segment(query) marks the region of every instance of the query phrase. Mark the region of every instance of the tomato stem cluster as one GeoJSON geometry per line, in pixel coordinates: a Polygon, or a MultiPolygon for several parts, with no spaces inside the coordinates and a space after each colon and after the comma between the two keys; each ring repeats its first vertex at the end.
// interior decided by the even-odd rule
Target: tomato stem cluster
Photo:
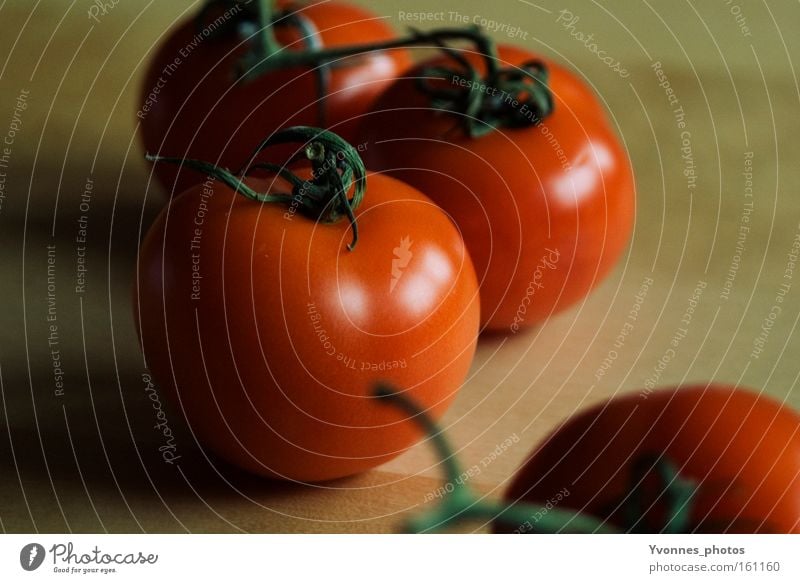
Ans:
{"type": "Polygon", "coordinates": [[[236,192],[254,201],[265,203],[281,203],[294,206],[315,220],[326,222],[335,222],[345,217],[349,220],[354,236],[347,248],[352,251],[358,240],[358,228],[354,212],[363,199],[366,188],[366,169],[356,149],[336,134],[319,128],[298,126],[279,131],[261,142],[251,155],[244,167],[235,173],[209,162],[192,159],[146,155],[146,159],[152,162],[164,162],[187,167],[217,178],[236,192]],[[258,193],[243,180],[251,172],[258,169],[270,171],[293,185],[291,193],[258,193]],[[297,142],[302,145],[300,151],[282,164],[255,161],[267,147],[297,142]],[[312,167],[311,179],[302,179],[287,167],[302,159],[310,160],[312,167]]]}
{"type": "Polygon", "coordinates": [[[459,53],[448,47],[442,48],[462,69],[441,66],[426,68],[417,82],[418,88],[431,97],[431,105],[435,108],[462,115],[466,132],[472,137],[479,137],[499,128],[523,128],[539,123],[553,111],[553,100],[548,84],[548,70],[541,61],[533,60],[516,67],[491,67],[484,79],[475,67],[459,53]],[[443,78],[447,83],[431,83],[432,79],[440,82],[443,78]]]}
{"type": "MultiPolygon", "coordinates": [[[[496,45],[479,27],[441,28],[427,32],[411,29],[408,36],[384,42],[326,48],[322,46],[318,32],[311,22],[298,10],[279,11],[272,0],[259,0],[246,3],[245,17],[259,27],[255,44],[240,64],[239,76],[246,81],[254,80],[271,71],[302,66],[313,68],[316,75],[319,95],[319,124],[324,127],[324,102],[330,81],[330,66],[336,61],[372,52],[421,46],[440,48],[457,66],[439,66],[426,69],[418,82],[418,89],[430,97],[432,107],[462,116],[461,123],[470,137],[479,137],[497,128],[519,128],[538,124],[554,110],[546,66],[537,59],[517,67],[501,67],[496,45]],[[274,28],[278,23],[296,26],[301,33],[305,47],[301,50],[288,50],[275,39],[274,28]],[[483,56],[486,72],[484,76],[458,51],[446,44],[453,41],[466,41],[475,45],[475,52],[483,56]],[[485,86],[489,91],[479,89],[485,86]]],[[[238,0],[210,0],[210,5],[238,0]]]]}
{"type": "MultiPolygon", "coordinates": [[[[535,60],[516,66],[501,67],[495,42],[477,27],[442,28],[427,32],[412,29],[409,36],[380,43],[301,51],[285,51],[267,56],[265,60],[253,66],[246,76],[257,77],[271,70],[296,66],[310,66],[322,71],[331,62],[365,53],[417,46],[432,46],[440,49],[457,65],[432,67],[424,70],[417,84],[420,91],[430,96],[432,106],[461,116],[465,131],[472,137],[479,137],[497,128],[519,128],[538,124],[553,111],[554,104],[548,81],[548,70],[541,61],[535,60]],[[484,77],[461,52],[449,46],[447,41],[467,40],[475,45],[475,52],[483,57],[486,72],[484,77]]],[[[324,91],[320,89],[320,102],[324,97],[324,91]]]]}

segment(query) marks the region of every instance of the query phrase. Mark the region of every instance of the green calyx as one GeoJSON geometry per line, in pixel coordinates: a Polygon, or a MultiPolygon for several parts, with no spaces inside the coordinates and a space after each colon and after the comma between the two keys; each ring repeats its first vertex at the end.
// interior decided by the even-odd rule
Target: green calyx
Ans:
{"type": "Polygon", "coordinates": [[[443,51],[456,63],[457,67],[441,66],[425,68],[417,81],[418,89],[430,96],[432,107],[463,116],[464,131],[471,137],[476,138],[500,128],[524,128],[540,124],[553,111],[554,103],[548,83],[548,72],[546,66],[538,60],[529,61],[518,67],[498,67],[496,57],[488,57],[486,61],[494,64],[483,77],[471,63],[456,51],[448,47],[443,47],[443,51]],[[432,80],[438,81],[445,80],[446,84],[439,83],[433,84],[432,80]]]}
{"type": "Polygon", "coordinates": [[[385,400],[401,410],[426,433],[442,462],[447,492],[439,505],[409,521],[403,530],[413,533],[426,533],[453,527],[467,521],[479,521],[504,524],[514,529],[514,533],[593,533],[654,532],[672,533],[689,532],[691,503],[697,488],[694,483],[680,476],[674,464],[664,457],[643,456],[634,461],[628,494],[617,507],[622,512],[624,529],[619,529],[606,521],[584,513],[556,507],[551,504],[542,506],[525,503],[507,505],[479,497],[467,484],[456,456],[441,430],[422,408],[404,394],[381,382],[374,390],[374,397],[385,400]],[[665,507],[663,524],[654,525],[645,523],[644,518],[657,502],[665,507]],[[652,471],[658,479],[656,496],[646,496],[645,481],[652,471]]]}
{"type": "Polygon", "coordinates": [[[665,457],[656,455],[644,455],[634,460],[628,493],[619,506],[628,532],[639,533],[660,532],[668,534],[684,533],[689,531],[691,518],[692,500],[698,487],[694,482],[681,476],[673,462],[665,457]],[[664,515],[659,524],[648,524],[644,517],[657,505],[663,507],[664,515]],[[654,474],[656,480],[654,489],[649,494],[647,490],[648,477],[654,474]]]}
{"type": "Polygon", "coordinates": [[[294,207],[308,217],[321,222],[334,223],[346,217],[350,223],[354,235],[348,249],[352,251],[358,240],[358,227],[354,212],[362,202],[366,189],[366,169],[356,149],[333,132],[313,127],[298,126],[279,131],[261,142],[253,152],[244,168],[235,173],[205,161],[172,157],[146,155],[147,161],[169,163],[187,167],[214,177],[245,197],[261,203],[281,203],[294,207]],[[292,185],[291,193],[259,193],[243,181],[252,171],[267,170],[284,179],[292,185]],[[299,143],[303,150],[282,164],[255,161],[263,151],[273,145],[299,143]],[[307,179],[298,176],[287,167],[302,159],[309,160],[312,168],[311,177],[307,179]]]}

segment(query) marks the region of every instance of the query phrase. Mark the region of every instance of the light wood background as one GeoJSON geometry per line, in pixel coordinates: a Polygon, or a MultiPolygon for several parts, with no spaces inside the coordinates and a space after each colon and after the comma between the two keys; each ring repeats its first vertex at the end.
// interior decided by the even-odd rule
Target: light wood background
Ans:
{"type": "MultiPolygon", "coordinates": [[[[773,306],[800,223],[800,118],[798,76],[800,5],[793,1],[666,2],[510,0],[488,3],[471,0],[402,0],[403,12],[441,11],[518,25],[526,35],[520,43],[570,64],[593,86],[606,104],[634,163],[638,188],[638,219],[629,250],[611,277],[583,303],[522,335],[482,340],[471,374],[444,423],[465,467],[480,466],[471,483],[488,496],[499,497],[516,467],[549,430],[575,411],[621,392],[637,391],[656,373],[658,384],[716,381],[748,385],[800,408],[797,386],[800,342],[794,333],[800,314],[800,276],[797,272],[761,355],[752,357],[754,342],[773,306]],[[659,60],[685,110],[698,180],[693,193],[687,189],[680,133],[651,63],[659,60]],[[580,17],[575,26],[626,67],[631,76],[622,80],[557,21],[561,9],[580,17]],[[707,286],[673,360],[655,373],[699,281],[707,286]],[[737,250],[737,235],[747,200],[753,203],[748,232],[729,297],[723,298],[723,286],[737,250]],[[620,348],[613,345],[645,279],[653,279],[633,330],[620,348]],[[509,436],[519,441],[485,468],[479,462],[509,436]],[[752,151],[752,198],[746,199],[745,157],[752,151]],[[596,372],[614,348],[614,363],[598,381],[596,372]]],[[[116,532],[390,532],[440,484],[436,460],[424,444],[366,475],[315,487],[297,488],[266,482],[208,462],[174,413],[170,415],[182,460],[176,467],[162,463],[130,309],[130,282],[140,224],[149,225],[161,203],[136,139],[134,111],[142,71],[155,45],[173,23],[195,9],[193,1],[121,2],[95,23],[87,15],[91,1],[0,2],[0,141],[8,134],[20,93],[29,92],[0,182],[0,381],[0,529],[11,532],[111,531],[116,532]],[[48,333],[47,245],[55,245],[57,322],[65,384],[63,396],[55,396],[48,333]],[[86,293],[74,293],[77,221],[81,198],[89,178],[93,181],[88,237],[86,293]]],[[[402,28],[396,1],[361,2],[402,28]]]]}

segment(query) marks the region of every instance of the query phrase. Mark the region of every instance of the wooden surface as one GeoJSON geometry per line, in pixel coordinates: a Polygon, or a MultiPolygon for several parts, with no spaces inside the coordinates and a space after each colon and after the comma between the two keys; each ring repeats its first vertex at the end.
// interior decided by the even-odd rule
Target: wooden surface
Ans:
{"type": "MultiPolygon", "coordinates": [[[[491,3],[446,0],[434,9],[518,25],[526,35],[517,42],[554,56],[577,69],[604,99],[634,163],[639,194],[636,229],[628,252],[611,277],[583,303],[525,334],[482,340],[468,381],[444,422],[466,468],[478,468],[470,482],[489,496],[499,496],[519,463],[552,428],[575,411],[621,392],[638,391],[650,381],[660,385],[713,380],[750,385],[800,408],[797,386],[800,342],[794,333],[800,314],[800,272],[785,278],[789,253],[800,230],[799,100],[796,62],[800,54],[800,6],[795,2],[739,2],[738,12],[726,3],[572,2],[568,9],[580,20],[569,30],[559,21],[561,4],[510,0],[491,3]],[[659,62],[685,113],[697,179],[693,189],[686,178],[681,131],[653,63],[659,62]],[[792,284],[760,354],[752,353],[783,282],[792,284]],[[574,33],[593,34],[597,47],[621,62],[630,74],[624,79],[609,68],[574,33]],[[673,356],[667,353],[698,285],[705,287],[673,356]],[[517,443],[489,462],[482,461],[509,437],[517,443]],[[749,229],[737,250],[744,215],[749,229]],[[631,322],[621,343],[617,335],[631,322]],[[635,322],[627,317],[639,305],[635,322]]],[[[87,17],[88,2],[6,0],[0,7],[0,139],[18,125],[3,167],[0,213],[0,375],[2,394],[0,445],[0,526],[4,531],[221,532],[385,532],[420,507],[440,484],[436,460],[424,444],[367,475],[313,487],[290,487],[246,476],[205,457],[176,415],[167,409],[181,459],[175,466],[163,463],[130,308],[130,278],[140,230],[152,220],[162,200],[156,185],[150,186],[134,123],[137,88],[153,46],[173,22],[192,9],[192,2],[122,2],[94,22],[87,17]],[[75,292],[80,204],[89,180],[92,188],[88,213],[85,292],[75,292]],[[53,284],[60,365],[64,372],[63,395],[56,394],[49,334],[48,275],[53,284]],[[48,246],[55,245],[54,272],[48,274],[48,246]]],[[[399,27],[416,23],[402,21],[395,3],[383,0],[368,4],[399,27]]],[[[403,11],[431,10],[429,2],[407,0],[403,11]]]]}

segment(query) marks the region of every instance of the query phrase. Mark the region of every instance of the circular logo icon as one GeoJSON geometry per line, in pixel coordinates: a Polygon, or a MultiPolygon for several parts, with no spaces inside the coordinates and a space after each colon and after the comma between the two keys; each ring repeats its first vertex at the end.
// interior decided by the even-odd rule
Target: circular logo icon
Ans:
{"type": "Polygon", "coordinates": [[[44,560],[46,553],[44,547],[37,543],[30,543],[25,545],[20,552],[20,563],[23,569],[27,571],[33,571],[40,567],[44,560]]]}

